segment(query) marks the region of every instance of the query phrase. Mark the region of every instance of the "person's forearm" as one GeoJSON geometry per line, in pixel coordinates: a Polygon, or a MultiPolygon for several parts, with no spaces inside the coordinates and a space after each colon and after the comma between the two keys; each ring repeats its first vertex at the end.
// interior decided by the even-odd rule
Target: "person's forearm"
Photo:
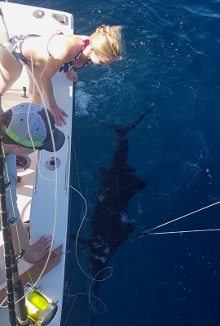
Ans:
{"type": "Polygon", "coordinates": [[[48,102],[50,111],[55,120],[56,125],[58,126],[62,126],[62,123],[66,124],[64,117],[64,116],[67,117],[68,116],[65,111],[58,107],[58,106],[56,103],[53,91],[53,87],[52,82],[50,78],[45,77],[45,74],[44,76],[43,72],[41,76],[42,84],[47,101],[48,102]]]}
{"type": "Polygon", "coordinates": [[[53,87],[51,79],[49,79],[42,74],[41,79],[44,92],[45,95],[48,103],[51,109],[52,108],[57,106],[54,95],[53,91],[53,87]]]}

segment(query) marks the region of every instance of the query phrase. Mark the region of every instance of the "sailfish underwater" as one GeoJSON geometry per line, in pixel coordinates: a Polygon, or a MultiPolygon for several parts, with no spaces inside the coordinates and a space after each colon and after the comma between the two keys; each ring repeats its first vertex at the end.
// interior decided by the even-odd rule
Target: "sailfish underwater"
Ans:
{"type": "MultiPolygon", "coordinates": [[[[137,126],[153,107],[153,103],[133,125],[128,125],[124,127],[112,126],[113,125],[108,126],[116,133],[118,138],[117,143],[117,147],[109,169],[102,169],[101,172],[100,183],[97,195],[94,214],[92,215],[91,222],[91,230],[92,238],[88,240],[85,240],[78,238],[77,241],[85,246],[89,247],[90,253],[89,258],[93,276],[97,280],[102,280],[103,278],[104,270],[108,265],[111,258],[121,244],[134,232],[135,228],[129,220],[127,207],[131,198],[142,190],[147,184],[147,183],[139,178],[135,174],[135,170],[127,164],[128,153],[129,149],[128,142],[128,138],[129,132],[137,126]]],[[[98,282],[95,282],[93,287],[93,291],[97,296],[98,292],[98,282]]],[[[77,236],[71,235],[74,240],[77,236]]]]}

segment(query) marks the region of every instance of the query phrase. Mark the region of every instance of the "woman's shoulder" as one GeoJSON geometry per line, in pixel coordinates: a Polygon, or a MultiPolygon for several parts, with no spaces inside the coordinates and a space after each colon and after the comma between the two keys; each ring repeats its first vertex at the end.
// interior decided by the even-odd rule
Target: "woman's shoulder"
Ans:
{"type": "Polygon", "coordinates": [[[67,35],[61,34],[63,35],[56,35],[56,37],[54,37],[54,43],[55,43],[61,47],[64,47],[68,49],[76,47],[78,47],[82,46],[83,42],[83,41],[79,36],[75,35],[67,35]]]}
{"type": "Polygon", "coordinates": [[[70,52],[77,54],[80,52],[84,44],[84,41],[89,38],[87,36],[75,35],[70,35],[68,39],[66,44],[67,48],[67,51],[70,52]]]}
{"type": "Polygon", "coordinates": [[[52,55],[56,55],[56,56],[62,53],[62,56],[71,56],[71,57],[78,54],[80,51],[83,45],[83,41],[79,36],[75,35],[67,35],[61,34],[63,35],[57,35],[53,37],[50,41],[49,48],[50,48],[50,52],[52,55]]]}

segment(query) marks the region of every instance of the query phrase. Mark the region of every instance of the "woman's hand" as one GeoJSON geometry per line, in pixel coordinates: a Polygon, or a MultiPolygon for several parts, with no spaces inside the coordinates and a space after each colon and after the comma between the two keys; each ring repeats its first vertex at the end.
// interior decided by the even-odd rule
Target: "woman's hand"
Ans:
{"type": "Polygon", "coordinates": [[[61,109],[57,106],[52,106],[54,107],[50,107],[50,111],[53,117],[54,117],[55,123],[58,126],[62,126],[62,123],[66,124],[66,123],[64,119],[64,115],[66,117],[68,117],[68,116],[65,111],[61,109]]]}
{"type": "Polygon", "coordinates": [[[67,78],[76,84],[78,81],[78,77],[76,72],[71,69],[67,72],[66,73],[67,78]]]}

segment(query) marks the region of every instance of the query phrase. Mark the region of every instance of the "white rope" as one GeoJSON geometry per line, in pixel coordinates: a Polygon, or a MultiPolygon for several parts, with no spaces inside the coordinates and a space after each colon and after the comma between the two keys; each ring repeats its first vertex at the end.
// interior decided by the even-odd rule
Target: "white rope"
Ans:
{"type": "Polygon", "coordinates": [[[154,230],[164,226],[172,223],[179,220],[191,215],[199,212],[214,206],[220,204],[220,201],[219,201],[217,202],[216,202],[207,206],[201,208],[197,210],[191,212],[185,215],[183,215],[175,219],[169,221],[163,224],[157,226],[149,230],[150,232],[154,230]]]}

